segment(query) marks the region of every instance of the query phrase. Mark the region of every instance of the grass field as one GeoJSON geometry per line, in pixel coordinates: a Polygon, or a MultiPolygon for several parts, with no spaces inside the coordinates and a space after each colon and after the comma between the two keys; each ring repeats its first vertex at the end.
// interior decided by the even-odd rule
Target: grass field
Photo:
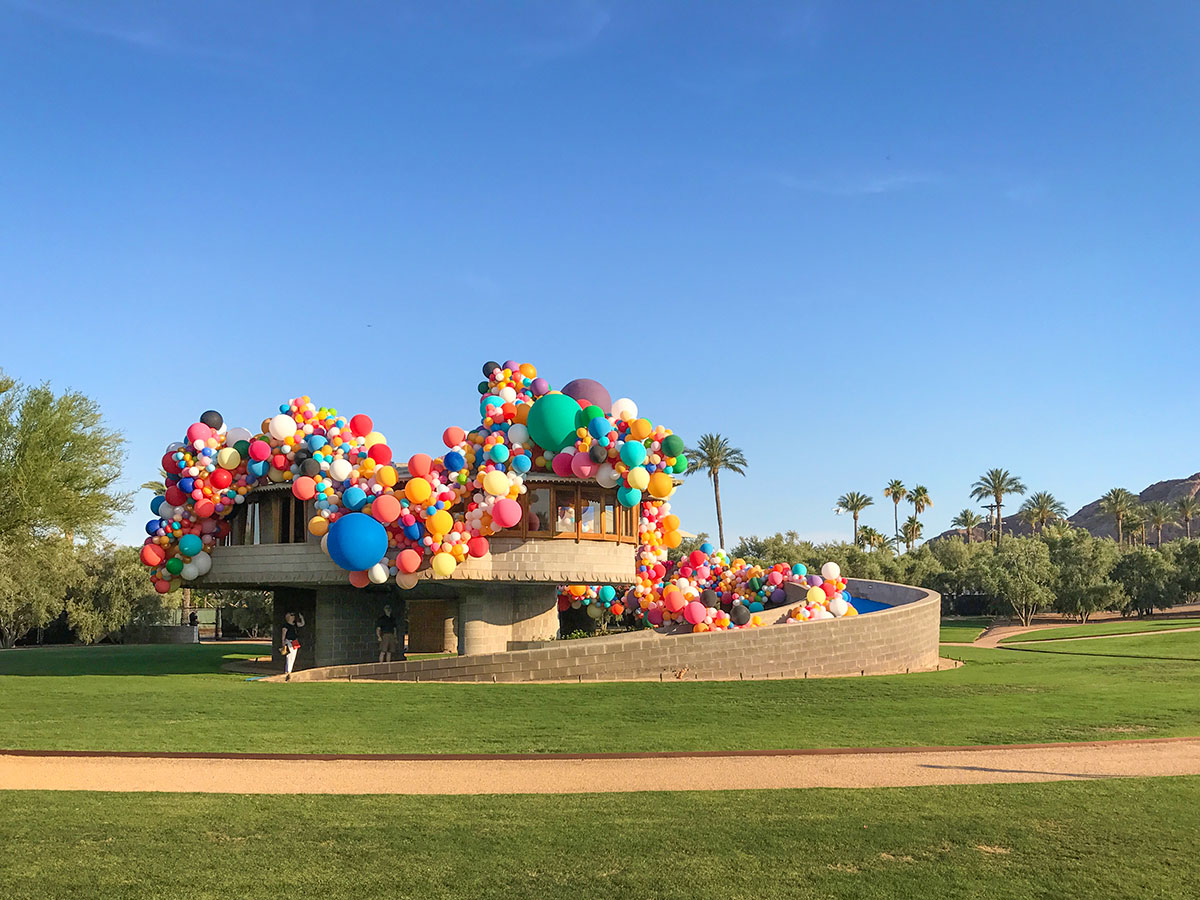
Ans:
{"type": "Polygon", "coordinates": [[[979,617],[947,618],[941,620],[940,634],[939,641],[944,642],[956,642],[969,643],[977,639],[992,622],[992,617],[979,616],[979,617]]]}
{"type": "Polygon", "coordinates": [[[1090,623],[1083,625],[1046,629],[1002,639],[1000,643],[1005,644],[1017,642],[1056,640],[1067,638],[1151,632],[1163,629],[1190,628],[1200,628],[1200,618],[1184,618],[1129,620],[1090,623]]]}
{"type": "Polygon", "coordinates": [[[988,897],[1194,897],[1200,894],[1200,866],[1193,848],[1200,827],[1200,777],[1065,783],[889,789],[485,797],[402,797],[259,796],[9,792],[0,796],[0,880],[7,900],[77,896],[116,899],[316,896],[329,900],[376,898],[561,898],[565,900],[714,897],[763,899],[804,898],[988,897]]]}
{"type": "Polygon", "coordinates": [[[1041,642],[1021,649],[1032,652],[1083,657],[1099,657],[1186,662],[1200,662],[1200,633],[1176,632],[1132,637],[1116,637],[1095,641],[1041,642]]]}
{"type": "MultiPolygon", "coordinates": [[[[504,685],[261,683],[216,671],[227,654],[255,655],[245,648],[214,645],[43,649],[0,651],[0,748],[329,752],[582,752],[1005,743],[1200,734],[1200,667],[1188,661],[1200,657],[1200,632],[1129,639],[1149,654],[1149,643],[1173,639],[1168,660],[947,647],[946,652],[969,662],[955,671],[888,677],[745,682],[504,685]]],[[[1116,640],[1058,645],[1072,648],[1113,644],[1116,640]]]]}

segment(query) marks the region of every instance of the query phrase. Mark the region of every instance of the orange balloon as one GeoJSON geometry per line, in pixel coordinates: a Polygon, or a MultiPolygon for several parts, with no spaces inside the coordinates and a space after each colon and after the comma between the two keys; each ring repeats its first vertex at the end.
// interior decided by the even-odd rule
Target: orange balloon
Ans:
{"type": "Polygon", "coordinates": [[[407,482],[404,489],[405,496],[413,503],[423,503],[428,500],[432,493],[432,487],[427,479],[420,477],[414,477],[407,482]]]}
{"type": "Polygon", "coordinates": [[[371,504],[370,512],[375,519],[384,524],[389,524],[396,521],[401,516],[402,508],[399,500],[393,494],[384,494],[374,498],[371,504]]]}

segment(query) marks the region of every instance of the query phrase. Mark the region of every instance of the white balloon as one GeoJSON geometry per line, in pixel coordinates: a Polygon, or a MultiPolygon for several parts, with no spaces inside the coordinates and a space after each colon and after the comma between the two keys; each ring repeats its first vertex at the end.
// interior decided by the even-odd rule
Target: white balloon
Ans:
{"type": "Polygon", "coordinates": [[[329,467],[329,474],[332,479],[336,481],[344,481],[351,476],[353,467],[345,458],[334,460],[329,467]]]}
{"type": "Polygon", "coordinates": [[[839,596],[837,596],[829,602],[828,610],[834,617],[841,617],[845,616],[849,608],[847,602],[839,596]]]}
{"type": "Polygon", "coordinates": [[[528,429],[525,425],[517,423],[512,425],[509,429],[508,434],[508,440],[510,444],[519,444],[523,446],[529,446],[530,436],[528,429]]]}
{"type": "Polygon", "coordinates": [[[196,568],[198,577],[206,574],[211,570],[212,564],[212,558],[207,551],[200,551],[191,559],[190,563],[185,565],[185,570],[190,564],[196,568]]]}
{"type": "Polygon", "coordinates": [[[226,436],[225,444],[231,446],[240,441],[251,441],[254,435],[248,429],[239,427],[228,429],[226,436]]]}
{"type": "Polygon", "coordinates": [[[320,544],[321,549],[327,556],[329,551],[327,547],[328,533],[327,533],[321,537],[320,544]]]}
{"type": "Polygon", "coordinates": [[[632,400],[628,398],[619,398],[613,402],[611,409],[611,414],[613,418],[618,420],[625,419],[631,420],[638,418],[638,409],[636,403],[632,400]]]}
{"type": "Polygon", "coordinates": [[[379,562],[368,570],[368,577],[371,582],[375,584],[383,584],[387,582],[389,574],[387,568],[379,562]]]}
{"type": "Polygon", "coordinates": [[[194,561],[184,564],[180,574],[184,581],[189,581],[194,580],[200,574],[194,561]]]}
{"type": "Polygon", "coordinates": [[[516,391],[511,387],[506,386],[500,390],[499,395],[505,402],[512,403],[516,398],[516,391]]]}
{"type": "Polygon", "coordinates": [[[837,563],[832,561],[824,564],[821,568],[821,573],[822,577],[828,580],[832,580],[840,577],[841,572],[840,567],[837,563]]]}
{"type": "Polygon", "coordinates": [[[611,463],[606,462],[600,465],[596,473],[596,480],[603,488],[615,488],[622,478],[611,463]]]}
{"type": "Polygon", "coordinates": [[[278,440],[283,440],[295,434],[297,427],[295,419],[290,415],[284,413],[280,413],[271,419],[268,430],[270,436],[278,440]]]}

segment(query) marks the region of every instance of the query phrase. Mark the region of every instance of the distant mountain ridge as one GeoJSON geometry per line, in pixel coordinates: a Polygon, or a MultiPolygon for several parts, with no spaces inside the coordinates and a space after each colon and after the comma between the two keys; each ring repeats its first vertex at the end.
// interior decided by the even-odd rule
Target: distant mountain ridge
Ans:
{"type": "MultiPolygon", "coordinates": [[[[1200,489],[1200,471],[1186,478],[1165,480],[1148,486],[1137,495],[1139,503],[1144,504],[1156,501],[1164,501],[1174,506],[1183,498],[1196,496],[1200,489]]],[[[1116,525],[1112,516],[1102,511],[1099,498],[1087,504],[1067,519],[1073,526],[1083,528],[1096,537],[1107,537],[1116,538],[1116,525]]],[[[1004,509],[1004,534],[1025,535],[1031,532],[1031,528],[1018,517],[1017,511],[1024,498],[1014,495],[1011,505],[1006,503],[1004,509]]],[[[1167,541],[1185,536],[1184,525],[1169,525],[1163,529],[1163,540],[1167,541]]],[[[965,532],[960,528],[952,528],[930,539],[935,540],[956,536],[961,538],[965,532]]],[[[972,531],[974,540],[985,540],[987,536],[987,525],[972,531]]],[[[1200,537],[1200,519],[1193,520],[1193,537],[1200,537]]]]}

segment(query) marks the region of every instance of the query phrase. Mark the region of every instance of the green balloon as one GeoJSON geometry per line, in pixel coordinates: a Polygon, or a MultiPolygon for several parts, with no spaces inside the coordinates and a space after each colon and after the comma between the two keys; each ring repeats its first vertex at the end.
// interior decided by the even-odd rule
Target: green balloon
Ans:
{"type": "Polygon", "coordinates": [[[242,440],[234,443],[234,450],[235,448],[243,460],[249,458],[249,441],[242,440]]]}
{"type": "Polygon", "coordinates": [[[604,412],[599,406],[592,404],[581,410],[580,424],[579,427],[584,427],[595,418],[605,416],[604,412]]]}
{"type": "Polygon", "coordinates": [[[676,461],[672,469],[673,472],[677,474],[686,472],[688,464],[686,456],[680,454],[675,457],[676,461]]]}
{"type": "Polygon", "coordinates": [[[572,398],[562,394],[546,394],[534,402],[528,414],[527,427],[534,441],[545,450],[557,452],[574,443],[576,439],[577,416],[580,412],[579,404],[572,398]]]}
{"type": "Polygon", "coordinates": [[[167,561],[166,566],[167,569],[171,574],[176,575],[181,572],[184,564],[181,559],[177,557],[173,557],[167,561]]]}
{"type": "Polygon", "coordinates": [[[665,456],[670,457],[675,457],[681,454],[685,449],[683,440],[677,434],[672,434],[665,437],[662,441],[661,448],[665,456]]]}

